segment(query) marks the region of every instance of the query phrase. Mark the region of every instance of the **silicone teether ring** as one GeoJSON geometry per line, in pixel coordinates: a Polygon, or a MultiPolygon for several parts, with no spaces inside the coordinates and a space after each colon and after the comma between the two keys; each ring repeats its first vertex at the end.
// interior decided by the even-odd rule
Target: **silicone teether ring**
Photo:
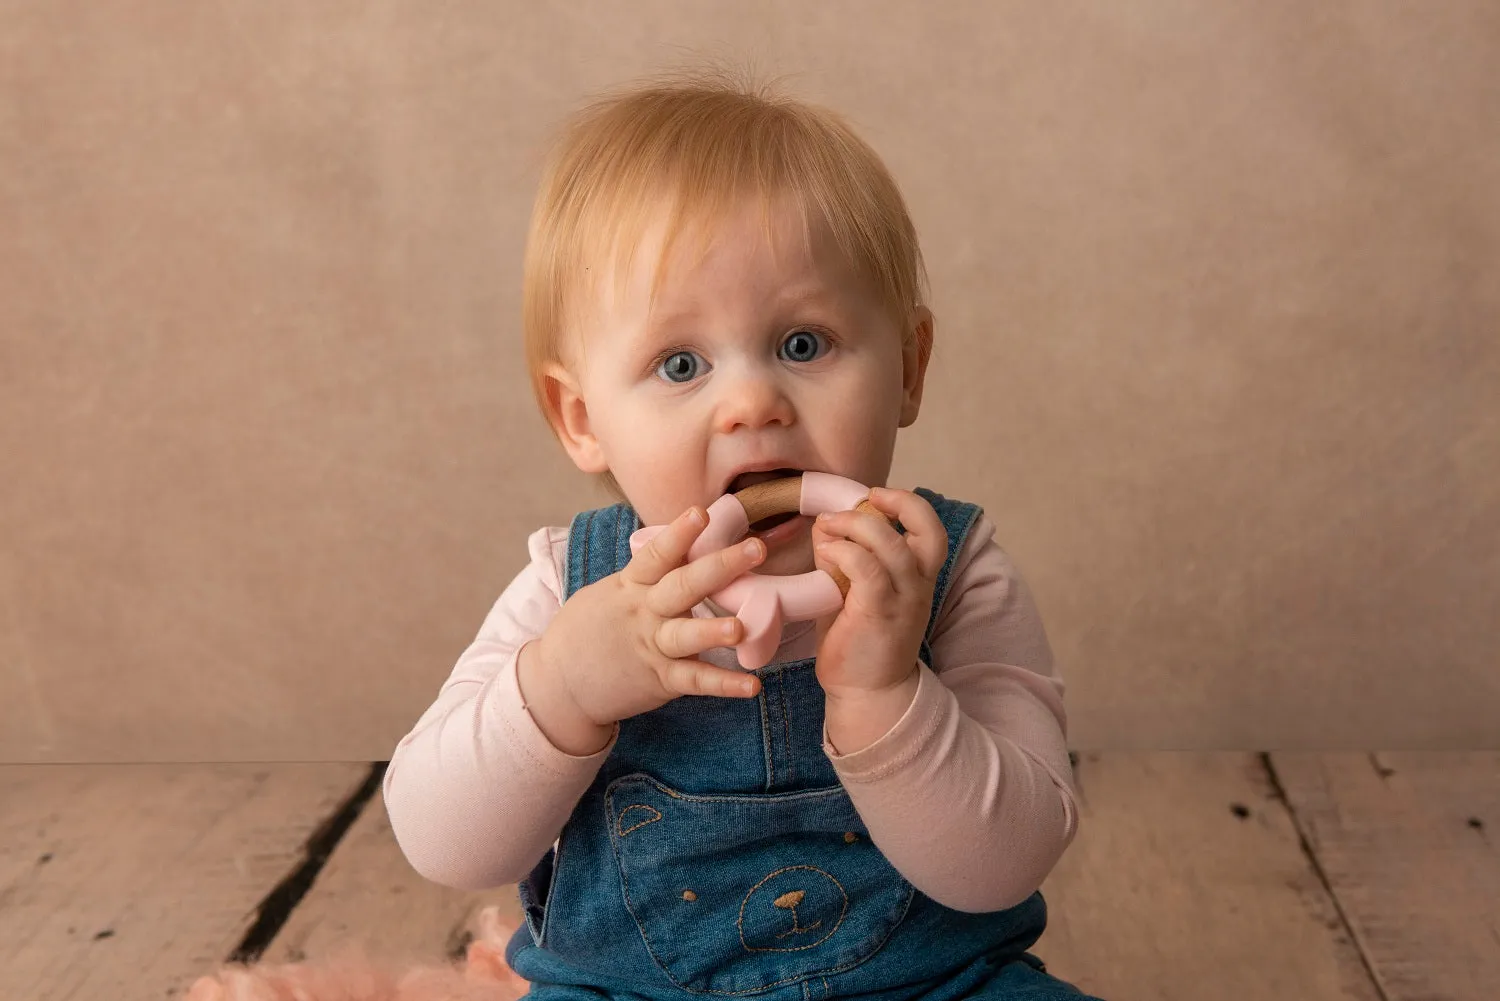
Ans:
{"type": "MultiPolygon", "coordinates": [[[[740,664],[751,671],[769,663],[779,645],[783,622],[814,620],[840,608],[851,584],[836,568],[832,573],[819,569],[799,575],[774,575],[748,572],[711,596],[713,601],[739,619],[745,627],[745,638],[735,647],[740,664]]],[[[707,508],[709,521],[688,551],[688,561],[731,545],[748,535],[750,525],[777,513],[811,514],[858,509],[886,517],[868,502],[869,488],[851,479],[821,472],[806,472],[799,475],[763,482],[721,497],[707,508]]],[[[666,526],[648,526],[633,532],[630,542],[632,554],[666,526]]]]}

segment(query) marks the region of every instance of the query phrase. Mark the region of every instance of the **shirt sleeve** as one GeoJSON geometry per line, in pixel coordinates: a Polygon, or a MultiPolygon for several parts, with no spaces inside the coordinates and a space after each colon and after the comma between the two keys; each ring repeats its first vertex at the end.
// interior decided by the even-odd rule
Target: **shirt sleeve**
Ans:
{"type": "Polygon", "coordinates": [[[528,538],[530,562],[507,586],[430,706],[394,750],[383,780],[384,800],[396,840],[412,867],[426,879],[452,888],[478,890],[516,882],[525,877],[555,841],[576,804],[612,748],[619,731],[600,752],[581,758],[558,750],[539,729],[526,709],[518,683],[517,664],[521,647],[541,635],[561,607],[561,584],[553,549],[568,530],[543,527],[528,538]]]}
{"type": "Polygon", "coordinates": [[[1018,904],[1039,888],[1076,834],[1077,815],[1065,735],[1064,684],[1054,667],[1052,653],[1032,595],[1008,557],[993,540],[994,524],[981,514],[955,564],[956,576],[929,641],[933,664],[919,664],[919,686],[909,709],[890,731],[864,749],[843,756],[825,739],[825,750],[879,849],[916,888],[945,906],[968,912],[996,911],[1018,904]]]}

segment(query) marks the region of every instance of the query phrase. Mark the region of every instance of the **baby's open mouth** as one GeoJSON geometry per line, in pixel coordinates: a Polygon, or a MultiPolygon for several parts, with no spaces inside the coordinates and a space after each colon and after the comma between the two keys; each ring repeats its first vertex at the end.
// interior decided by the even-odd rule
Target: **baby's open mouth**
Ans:
{"type": "MultiPolygon", "coordinates": [[[[735,493],[756,484],[773,480],[801,475],[803,470],[791,468],[777,468],[779,469],[744,473],[737,476],[727,485],[726,492],[735,493]]],[[[750,533],[759,534],[799,516],[794,512],[771,515],[749,526],[750,533]]]]}
{"type": "Polygon", "coordinates": [[[750,532],[756,534],[763,532],[788,521],[797,516],[796,512],[788,512],[770,516],[760,520],[749,526],[750,532]]]}
{"type": "Polygon", "coordinates": [[[742,473],[732,479],[726,488],[727,493],[736,493],[752,485],[777,479],[802,475],[804,470],[787,468],[742,473]]]}

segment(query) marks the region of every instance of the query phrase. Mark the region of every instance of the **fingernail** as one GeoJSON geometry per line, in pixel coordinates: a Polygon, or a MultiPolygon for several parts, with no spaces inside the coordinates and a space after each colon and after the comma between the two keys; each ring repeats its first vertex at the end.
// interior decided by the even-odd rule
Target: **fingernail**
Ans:
{"type": "Polygon", "coordinates": [[[745,543],[742,550],[748,555],[755,558],[759,558],[763,553],[763,543],[757,539],[752,539],[745,543]]]}
{"type": "Polygon", "coordinates": [[[831,518],[831,514],[828,512],[822,512],[817,515],[815,520],[819,522],[825,522],[831,518]]]}
{"type": "Polygon", "coordinates": [[[727,622],[723,625],[722,632],[725,637],[734,637],[737,628],[736,623],[731,621],[732,622],[727,622]]]}
{"type": "Polygon", "coordinates": [[[701,526],[705,524],[706,520],[702,511],[695,506],[689,510],[689,519],[691,523],[701,526]]]}

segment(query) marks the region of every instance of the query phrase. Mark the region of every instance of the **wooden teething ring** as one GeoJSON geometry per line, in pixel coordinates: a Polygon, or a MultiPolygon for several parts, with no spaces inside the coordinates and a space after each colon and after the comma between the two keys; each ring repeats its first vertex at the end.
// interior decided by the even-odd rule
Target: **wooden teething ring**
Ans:
{"type": "MultiPolygon", "coordinates": [[[[769,662],[779,645],[782,622],[814,620],[840,608],[851,586],[847,577],[836,568],[793,575],[745,573],[710,597],[745,625],[745,637],[736,647],[741,666],[755,670],[769,662]]],[[[725,494],[708,507],[709,523],[699,534],[687,554],[688,562],[742,540],[753,523],[778,514],[813,514],[843,510],[866,511],[895,524],[869,502],[869,488],[853,480],[828,473],[808,472],[755,484],[732,494],[725,494]]],[[[629,541],[633,553],[666,526],[646,526],[633,533],[629,541]]]]}
{"type": "MultiPolygon", "coordinates": [[[[796,475],[758,483],[736,492],[732,495],[744,510],[747,524],[752,525],[766,518],[779,514],[801,514],[803,475],[796,475]]],[[[845,599],[852,584],[842,571],[835,567],[825,571],[831,577],[845,599]]],[[[881,518],[894,527],[895,522],[874,506],[867,497],[854,507],[853,511],[869,513],[881,518]]]]}

